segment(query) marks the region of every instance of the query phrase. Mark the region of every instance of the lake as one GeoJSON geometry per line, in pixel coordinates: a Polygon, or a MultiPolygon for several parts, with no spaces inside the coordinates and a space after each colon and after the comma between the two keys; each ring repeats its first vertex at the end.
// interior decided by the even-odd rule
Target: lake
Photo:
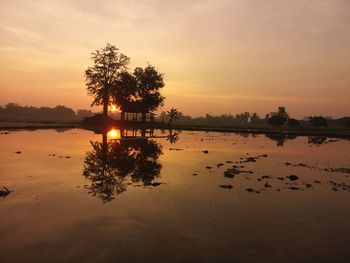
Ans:
{"type": "Polygon", "coordinates": [[[114,128],[103,134],[81,129],[70,129],[0,132],[0,187],[4,196],[0,200],[1,219],[0,262],[7,262],[350,262],[350,140],[319,137],[299,137],[275,135],[255,135],[230,133],[175,131],[131,131],[114,128]],[[6,192],[4,186],[11,191],[6,192]]]}

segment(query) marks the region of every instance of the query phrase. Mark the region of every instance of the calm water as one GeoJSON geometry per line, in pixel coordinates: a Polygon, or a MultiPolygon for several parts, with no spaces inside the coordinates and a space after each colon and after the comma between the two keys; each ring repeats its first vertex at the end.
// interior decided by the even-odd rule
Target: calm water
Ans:
{"type": "Polygon", "coordinates": [[[312,137],[284,138],[264,135],[250,136],[209,132],[154,132],[154,138],[142,139],[133,139],[131,130],[127,133],[116,129],[104,135],[84,130],[75,129],[63,131],[47,130],[0,133],[0,187],[5,186],[12,191],[0,201],[0,262],[236,262],[350,262],[350,141],[312,137]]]}

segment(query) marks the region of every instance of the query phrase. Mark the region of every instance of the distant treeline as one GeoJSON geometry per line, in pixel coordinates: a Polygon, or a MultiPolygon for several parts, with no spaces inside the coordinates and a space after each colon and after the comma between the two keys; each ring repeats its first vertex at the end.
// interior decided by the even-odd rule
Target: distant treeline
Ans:
{"type": "MultiPolygon", "coordinates": [[[[254,124],[254,125],[266,123],[266,120],[261,119],[257,113],[250,113],[247,112],[239,114],[234,115],[228,114],[224,114],[216,116],[207,114],[203,117],[193,117],[189,115],[182,114],[179,118],[173,120],[174,124],[181,125],[195,125],[202,126],[204,125],[221,127],[240,126],[246,126],[249,124],[254,124]]],[[[156,120],[165,123],[169,122],[169,117],[167,113],[162,111],[156,120]]]]}
{"type": "Polygon", "coordinates": [[[92,111],[83,109],[76,112],[70,108],[61,105],[51,108],[47,107],[22,106],[15,103],[9,103],[3,106],[0,105],[0,120],[3,121],[78,121],[84,119],[84,118],[93,116],[94,114],[92,111]]]}
{"type": "MultiPolygon", "coordinates": [[[[280,127],[300,128],[307,127],[331,127],[350,128],[350,117],[345,117],[337,119],[332,119],[331,117],[313,116],[305,117],[300,120],[291,118],[284,107],[279,107],[276,112],[272,112],[263,117],[260,116],[256,113],[252,113],[246,112],[234,115],[228,114],[224,114],[215,116],[208,114],[202,117],[193,117],[180,113],[172,121],[174,125],[193,126],[222,127],[249,127],[264,128],[273,126],[280,127]]],[[[9,103],[3,106],[0,105],[0,121],[35,121],[39,122],[54,121],[80,121],[87,117],[91,117],[95,114],[89,110],[81,109],[76,112],[70,108],[60,105],[52,108],[48,107],[44,107],[22,106],[15,103],[9,103]]],[[[161,123],[169,124],[170,118],[169,112],[162,111],[154,120],[161,123]]],[[[120,119],[120,112],[112,112],[108,115],[116,120],[120,119]]]]}
{"type": "MultiPolygon", "coordinates": [[[[181,114],[178,118],[173,121],[174,125],[195,126],[225,127],[251,127],[262,128],[274,126],[279,127],[285,126],[293,128],[301,127],[341,127],[350,128],[350,117],[345,117],[337,119],[334,119],[330,117],[314,116],[305,117],[300,120],[294,118],[290,118],[284,107],[280,107],[277,112],[272,112],[263,117],[260,116],[256,113],[252,113],[246,112],[234,115],[228,114],[224,114],[216,116],[208,114],[202,117],[192,117],[188,115],[181,114]]],[[[156,119],[156,121],[167,123],[169,122],[169,114],[163,111],[156,119]]]]}

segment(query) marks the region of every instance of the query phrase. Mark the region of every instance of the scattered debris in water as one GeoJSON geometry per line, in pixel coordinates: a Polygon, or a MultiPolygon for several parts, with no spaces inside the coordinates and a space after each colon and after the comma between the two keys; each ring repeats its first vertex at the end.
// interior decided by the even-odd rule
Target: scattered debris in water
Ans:
{"type": "MultiPolygon", "coordinates": [[[[261,154],[263,155],[254,156],[242,157],[239,159],[242,160],[238,162],[240,163],[256,162],[257,162],[258,159],[265,158],[269,156],[266,154],[261,154]]],[[[247,154],[248,156],[248,153],[247,154]]]]}
{"type": "Polygon", "coordinates": [[[339,183],[332,181],[327,182],[332,185],[332,190],[335,191],[341,190],[350,192],[350,185],[348,185],[344,183],[339,183]]]}
{"type": "Polygon", "coordinates": [[[342,173],[346,173],[350,174],[350,168],[345,168],[341,167],[343,168],[324,168],[323,170],[327,172],[342,173]]]}
{"type": "Polygon", "coordinates": [[[151,183],[145,184],[145,186],[149,186],[156,187],[161,185],[163,183],[157,182],[153,182],[151,183]]]}
{"type": "Polygon", "coordinates": [[[313,169],[316,169],[320,171],[336,173],[345,173],[350,174],[350,168],[341,167],[339,168],[322,168],[314,166],[309,165],[304,163],[294,164],[288,162],[283,163],[287,166],[297,167],[301,167],[313,169]]]}
{"type": "Polygon", "coordinates": [[[260,178],[264,179],[272,179],[273,177],[269,175],[265,175],[260,178]]]}
{"type": "Polygon", "coordinates": [[[295,186],[290,186],[292,187],[288,187],[288,189],[293,190],[302,190],[300,188],[295,186]]]}
{"type": "Polygon", "coordinates": [[[170,151],[181,151],[185,149],[179,148],[169,148],[170,151]]]}
{"type": "Polygon", "coordinates": [[[224,176],[229,178],[233,178],[236,174],[237,175],[241,173],[247,173],[251,174],[253,173],[252,171],[240,170],[236,168],[235,169],[236,165],[234,168],[227,169],[224,173],[224,176]]]}
{"type": "Polygon", "coordinates": [[[271,188],[272,186],[266,182],[264,185],[265,188],[271,188]]]}
{"type": "Polygon", "coordinates": [[[292,181],[298,180],[300,178],[296,175],[290,175],[286,177],[292,181]]]}
{"type": "Polygon", "coordinates": [[[0,190],[0,197],[5,198],[14,190],[10,190],[6,187],[4,185],[3,188],[5,190],[0,190]]]}
{"type": "Polygon", "coordinates": [[[224,165],[223,163],[219,163],[215,166],[217,166],[217,168],[219,168],[224,165]]]}
{"type": "Polygon", "coordinates": [[[226,189],[231,189],[234,187],[232,185],[228,184],[224,185],[220,185],[221,188],[226,189]]]}
{"type": "Polygon", "coordinates": [[[246,191],[251,193],[255,192],[253,193],[260,193],[260,192],[251,188],[247,188],[246,191]]]}

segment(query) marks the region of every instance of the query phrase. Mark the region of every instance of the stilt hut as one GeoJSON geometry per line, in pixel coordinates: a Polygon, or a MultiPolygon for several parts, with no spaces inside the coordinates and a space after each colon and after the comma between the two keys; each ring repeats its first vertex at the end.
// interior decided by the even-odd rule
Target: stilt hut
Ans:
{"type": "Polygon", "coordinates": [[[154,114],[150,112],[148,108],[141,102],[127,102],[122,104],[120,108],[121,112],[121,120],[124,121],[141,121],[145,122],[148,118],[151,121],[155,120],[154,119],[154,114]],[[141,118],[139,118],[139,115],[141,115],[141,118]]]}

